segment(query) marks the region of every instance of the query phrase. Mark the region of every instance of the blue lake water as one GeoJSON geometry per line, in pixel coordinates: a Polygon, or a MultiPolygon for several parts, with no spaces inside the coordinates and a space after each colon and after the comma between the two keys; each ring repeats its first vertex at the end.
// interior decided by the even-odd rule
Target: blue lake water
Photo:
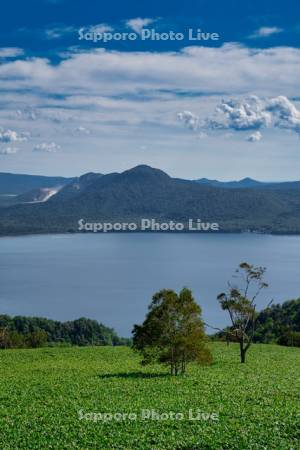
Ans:
{"type": "Polygon", "coordinates": [[[221,327],[228,323],[227,315],[219,308],[216,296],[225,289],[227,281],[241,260],[268,267],[266,278],[270,285],[257,304],[262,307],[273,297],[276,303],[300,296],[300,236],[277,236],[246,234],[218,234],[132,233],[112,234],[44,235],[0,238],[0,314],[41,316],[65,321],[83,316],[96,319],[113,328],[121,335],[129,337],[133,324],[142,322],[153,293],[163,288],[181,289],[184,285],[190,287],[202,308],[204,319],[214,326],[221,327]]]}

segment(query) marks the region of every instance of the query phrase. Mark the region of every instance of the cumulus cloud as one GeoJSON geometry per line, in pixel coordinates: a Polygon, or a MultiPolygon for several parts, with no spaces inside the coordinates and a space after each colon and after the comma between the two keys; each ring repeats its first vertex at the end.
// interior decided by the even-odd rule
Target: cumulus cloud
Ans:
{"type": "Polygon", "coordinates": [[[222,128],[227,128],[237,130],[246,130],[257,129],[271,125],[271,113],[265,110],[263,102],[257,96],[252,96],[241,101],[232,99],[228,101],[224,101],[217,107],[216,111],[219,116],[211,120],[211,127],[222,128]]]}
{"type": "Polygon", "coordinates": [[[276,26],[272,27],[262,27],[256,30],[250,37],[253,38],[259,38],[268,37],[274,34],[277,34],[283,32],[283,29],[278,27],[274,27],[276,26]]]}
{"type": "Polygon", "coordinates": [[[259,130],[266,128],[273,128],[288,129],[300,134],[300,112],[292,102],[286,96],[280,96],[268,98],[260,98],[256,96],[252,96],[236,100],[237,99],[224,100],[216,108],[215,114],[202,120],[192,112],[188,111],[183,111],[177,115],[178,119],[182,122],[189,128],[195,131],[203,129],[212,130],[255,131],[246,139],[251,142],[256,142],[260,140],[262,136],[259,130]]]}
{"type": "Polygon", "coordinates": [[[134,18],[127,21],[126,23],[127,27],[131,28],[134,31],[139,34],[140,34],[144,27],[154,22],[156,20],[149,18],[143,18],[137,17],[139,18],[134,18]]]}
{"type": "Polygon", "coordinates": [[[252,142],[257,142],[261,140],[262,138],[262,133],[261,135],[260,131],[257,131],[253,133],[246,138],[247,141],[252,142]]]}
{"type": "Polygon", "coordinates": [[[0,127],[0,142],[8,143],[15,142],[20,142],[28,140],[24,133],[19,134],[19,133],[13,130],[8,129],[6,130],[0,127]]]}
{"type": "Polygon", "coordinates": [[[18,148],[12,147],[7,147],[5,148],[1,148],[0,151],[0,155],[5,155],[16,154],[19,150],[18,148]]]}
{"type": "Polygon", "coordinates": [[[43,143],[38,144],[34,147],[33,151],[38,152],[52,153],[56,152],[61,149],[60,145],[59,145],[54,142],[46,143],[45,142],[43,143]]]}
{"type": "Polygon", "coordinates": [[[178,120],[182,122],[188,128],[192,130],[197,130],[197,129],[199,125],[199,117],[195,114],[189,111],[182,111],[184,112],[179,112],[177,115],[178,120]]]}
{"type": "Polygon", "coordinates": [[[287,97],[283,96],[279,96],[274,98],[267,100],[266,105],[266,109],[272,114],[273,118],[274,126],[281,128],[291,129],[300,134],[300,111],[296,107],[287,97]]]}

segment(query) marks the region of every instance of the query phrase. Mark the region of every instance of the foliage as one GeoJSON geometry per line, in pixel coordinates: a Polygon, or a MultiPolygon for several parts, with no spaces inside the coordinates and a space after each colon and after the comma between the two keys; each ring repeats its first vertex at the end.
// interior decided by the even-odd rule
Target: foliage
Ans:
{"type": "Polygon", "coordinates": [[[236,275],[241,281],[241,286],[232,284],[228,281],[229,289],[229,293],[220,293],[217,297],[223,310],[228,311],[232,325],[230,333],[240,345],[240,353],[241,363],[245,362],[246,353],[250,347],[254,337],[257,313],[256,312],[256,306],[255,302],[261,290],[268,286],[264,280],[265,268],[261,267],[256,267],[245,262],[242,262],[236,271],[236,275]]]}
{"type": "Polygon", "coordinates": [[[257,319],[257,325],[254,338],[255,342],[269,343],[276,342],[280,339],[282,343],[281,337],[293,332],[300,332],[300,299],[295,300],[290,300],[280,304],[272,305],[259,313],[257,319]]]}
{"type": "Polygon", "coordinates": [[[113,330],[94,320],[83,318],[62,323],[62,322],[51,320],[45,318],[17,316],[13,317],[6,315],[0,315],[0,348],[6,348],[39,347],[48,344],[64,344],[84,346],[89,345],[129,345],[129,339],[120,338],[113,330]]]}
{"type": "Polygon", "coordinates": [[[278,342],[279,345],[282,345],[296,347],[300,347],[300,332],[290,331],[280,336],[280,337],[277,342],[278,342]]]}
{"type": "Polygon", "coordinates": [[[299,398],[300,385],[299,374],[300,349],[269,345],[253,344],[248,363],[244,366],[237,361],[238,345],[233,343],[228,347],[222,343],[213,343],[211,347],[215,363],[208,366],[190,365],[187,377],[170,377],[160,365],[141,367],[138,354],[127,347],[86,347],[29,349],[0,352],[1,363],[0,382],[1,401],[0,418],[0,449],[20,449],[65,449],[172,450],[176,449],[203,450],[248,450],[252,449],[285,450],[298,448],[300,435],[299,398]],[[140,414],[141,409],[153,409],[161,413],[166,411],[183,412],[185,420],[127,420],[102,422],[79,420],[77,411],[92,412],[134,412],[140,414]],[[218,413],[219,421],[192,421],[187,419],[189,409],[218,413]]]}
{"type": "MultiPolygon", "coordinates": [[[[298,335],[300,331],[300,299],[295,300],[290,300],[283,303],[269,306],[258,313],[256,320],[256,327],[253,339],[253,342],[260,343],[279,343],[280,345],[297,346],[298,339],[298,335]]],[[[230,341],[237,341],[232,333],[233,329],[232,327],[226,327],[225,329],[209,337],[213,340],[220,340],[225,341],[226,337],[230,336],[230,341]]]]}
{"type": "Polygon", "coordinates": [[[186,364],[192,361],[196,361],[203,364],[212,362],[211,354],[206,346],[206,340],[204,330],[204,326],[201,317],[201,308],[195,301],[190,290],[184,287],[179,294],[171,290],[162,290],[154,295],[151,303],[149,307],[149,311],[143,324],[134,326],[133,335],[133,347],[142,353],[143,357],[143,363],[146,364],[156,361],[169,365],[171,374],[176,375],[180,372],[185,374],[186,364]]]}

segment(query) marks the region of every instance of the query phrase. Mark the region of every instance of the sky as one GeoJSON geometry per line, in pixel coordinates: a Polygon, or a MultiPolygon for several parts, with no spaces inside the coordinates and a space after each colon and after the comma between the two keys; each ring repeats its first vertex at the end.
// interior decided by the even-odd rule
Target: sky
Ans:
{"type": "Polygon", "coordinates": [[[300,3],[296,0],[277,1],[261,0],[185,0],[119,1],[101,2],[97,0],[2,0],[0,26],[0,172],[74,176],[91,171],[105,173],[125,170],[139,164],[147,164],[164,170],[172,176],[191,179],[203,177],[224,180],[240,179],[249,176],[263,181],[300,180],[300,3]]]}

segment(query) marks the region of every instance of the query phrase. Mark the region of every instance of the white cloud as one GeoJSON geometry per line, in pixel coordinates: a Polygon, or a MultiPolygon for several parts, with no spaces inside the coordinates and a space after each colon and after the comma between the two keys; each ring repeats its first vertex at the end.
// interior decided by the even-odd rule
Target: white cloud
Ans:
{"type": "Polygon", "coordinates": [[[259,38],[268,37],[274,34],[277,34],[283,32],[283,29],[278,27],[274,27],[276,26],[272,27],[262,27],[256,30],[250,37],[253,38],[259,38]]]}
{"type": "Polygon", "coordinates": [[[127,26],[137,33],[140,34],[144,27],[148,25],[149,25],[155,21],[155,19],[147,18],[143,18],[137,17],[139,18],[134,18],[127,21],[126,24],[127,26]]]}
{"type": "Polygon", "coordinates": [[[15,116],[20,119],[31,120],[35,120],[38,118],[38,114],[37,111],[34,110],[28,107],[27,108],[15,110],[15,116]]]}
{"type": "Polygon", "coordinates": [[[0,142],[9,143],[13,142],[17,142],[26,141],[27,139],[27,137],[23,134],[18,134],[18,132],[9,129],[5,130],[1,127],[0,128],[0,142]]]}
{"type": "Polygon", "coordinates": [[[200,131],[202,132],[199,132],[197,136],[199,140],[200,139],[204,139],[208,137],[207,133],[200,131]]]}
{"type": "Polygon", "coordinates": [[[57,26],[55,27],[49,28],[45,30],[45,37],[48,39],[59,39],[69,34],[76,33],[77,29],[75,27],[71,26],[57,26]]]}
{"type": "Polygon", "coordinates": [[[185,126],[190,129],[195,130],[198,128],[199,124],[199,117],[193,113],[189,111],[182,111],[184,112],[179,112],[177,115],[178,120],[184,123],[185,126]]]}
{"type": "Polygon", "coordinates": [[[248,136],[246,140],[250,142],[257,142],[261,140],[262,138],[262,134],[258,131],[255,132],[248,136]]]}
{"type": "Polygon", "coordinates": [[[89,32],[98,33],[112,32],[114,29],[110,25],[103,23],[99,23],[101,24],[91,25],[89,28],[89,32]]]}
{"type": "MultiPolygon", "coordinates": [[[[55,64],[45,58],[36,57],[5,62],[0,65],[1,99],[0,122],[5,129],[16,130],[23,128],[29,130],[32,136],[42,142],[59,142],[79,153],[80,139],[73,141],[76,134],[82,132],[92,148],[99,148],[99,143],[104,142],[104,148],[120,140],[129,148],[133,139],[148,133],[162,139],[171,139],[186,133],[176,125],[176,111],[188,112],[190,116],[184,115],[181,119],[182,124],[190,129],[199,128],[189,137],[191,143],[197,133],[209,131],[210,139],[206,140],[212,142],[211,130],[224,129],[228,132],[238,129],[253,132],[267,127],[269,114],[277,127],[295,129],[295,115],[283,120],[283,105],[281,101],[280,116],[278,106],[256,107],[251,95],[255,92],[260,103],[269,98],[277,98],[278,92],[287,98],[297,97],[299,93],[300,65],[300,49],[283,47],[263,49],[253,49],[233,44],[228,44],[218,48],[202,47],[190,47],[177,52],[125,52],[96,49],[70,51],[61,61],[55,64]],[[221,97],[230,95],[242,104],[233,106],[227,100],[222,107],[221,97]],[[74,130],[82,126],[93,131],[89,136],[84,131],[74,130]],[[221,111],[212,116],[215,107],[219,102],[221,111]],[[232,114],[227,112],[233,107],[232,114]],[[246,103],[250,103],[249,112],[246,103]]],[[[299,109],[299,103],[293,101],[294,108],[299,109]]]]}
{"type": "Polygon", "coordinates": [[[60,145],[57,144],[53,142],[47,143],[42,143],[38,144],[34,147],[33,151],[40,152],[52,153],[56,152],[61,149],[60,145]]]}
{"type": "Polygon", "coordinates": [[[269,49],[250,49],[238,45],[228,44],[220,48],[202,47],[190,47],[178,52],[153,53],[149,52],[128,52],[108,51],[101,49],[74,53],[54,66],[46,58],[34,58],[7,62],[0,66],[0,78],[3,88],[12,89],[39,89],[45,96],[49,93],[68,95],[76,93],[78,95],[112,95],[136,93],[146,93],[150,91],[163,89],[205,94],[220,92],[229,92],[233,95],[254,92],[265,95],[276,95],[280,92],[287,96],[298,95],[300,72],[300,49],[281,47],[269,49]],[[226,67],[226,76],[224,76],[224,67],[226,67]]]}
{"type": "MultiPolygon", "coordinates": [[[[54,26],[45,30],[43,30],[44,36],[48,39],[59,39],[67,35],[73,34],[77,36],[78,34],[79,29],[73,26],[66,26],[63,25],[59,26],[54,26]]],[[[96,33],[100,33],[111,32],[114,30],[111,26],[104,23],[98,23],[100,24],[91,25],[84,27],[85,32],[96,33]]]]}
{"type": "Polygon", "coordinates": [[[274,126],[281,128],[290,129],[300,133],[300,111],[296,107],[287,97],[283,96],[279,96],[274,98],[269,99],[266,103],[266,109],[271,112],[273,116],[274,126]]]}
{"type": "Polygon", "coordinates": [[[15,154],[20,150],[17,148],[11,147],[8,147],[0,149],[0,155],[6,155],[15,154]]]}
{"type": "Polygon", "coordinates": [[[211,120],[209,124],[210,127],[223,128],[227,128],[237,130],[245,130],[258,129],[264,127],[268,127],[271,123],[271,113],[264,109],[264,105],[260,99],[256,96],[252,96],[247,99],[223,101],[217,108],[217,117],[211,120]]]}
{"type": "Polygon", "coordinates": [[[252,96],[236,100],[237,99],[224,100],[217,106],[215,114],[207,117],[201,121],[198,116],[189,111],[184,111],[176,116],[181,121],[183,121],[186,126],[194,131],[202,129],[215,130],[222,130],[245,131],[254,130],[256,131],[247,138],[248,141],[255,142],[260,140],[262,136],[259,130],[266,128],[276,128],[292,130],[300,135],[300,112],[292,102],[286,96],[280,96],[268,98],[261,98],[252,95],[252,96]]]}
{"type": "Polygon", "coordinates": [[[20,56],[24,54],[24,53],[23,49],[15,47],[3,47],[1,48],[0,49],[0,58],[12,58],[20,56]]]}
{"type": "Polygon", "coordinates": [[[82,126],[78,126],[75,130],[75,132],[80,133],[78,134],[82,134],[89,135],[90,134],[90,130],[82,126]]]}

